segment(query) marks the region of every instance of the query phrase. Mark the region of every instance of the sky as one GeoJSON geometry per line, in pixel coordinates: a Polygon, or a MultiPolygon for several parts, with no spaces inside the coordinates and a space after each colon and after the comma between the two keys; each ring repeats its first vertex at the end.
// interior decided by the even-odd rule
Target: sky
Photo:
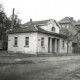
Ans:
{"type": "Polygon", "coordinates": [[[4,8],[4,10],[8,17],[9,16],[12,14],[12,9],[15,8],[15,15],[16,13],[21,20],[23,24],[24,23],[25,23],[29,21],[31,17],[33,21],[41,20],[54,19],[58,21],[67,16],[68,17],[74,17],[75,21],[76,20],[80,19],[80,0],[0,0],[0,4],[2,4],[4,8]]]}

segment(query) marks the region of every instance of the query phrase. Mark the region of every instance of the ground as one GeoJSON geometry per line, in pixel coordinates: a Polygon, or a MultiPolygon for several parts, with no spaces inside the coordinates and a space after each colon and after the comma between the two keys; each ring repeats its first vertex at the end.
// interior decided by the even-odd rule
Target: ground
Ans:
{"type": "Polygon", "coordinates": [[[74,56],[66,56],[50,57],[23,57],[15,55],[9,54],[0,54],[0,80],[80,80],[80,55],[74,56]]]}

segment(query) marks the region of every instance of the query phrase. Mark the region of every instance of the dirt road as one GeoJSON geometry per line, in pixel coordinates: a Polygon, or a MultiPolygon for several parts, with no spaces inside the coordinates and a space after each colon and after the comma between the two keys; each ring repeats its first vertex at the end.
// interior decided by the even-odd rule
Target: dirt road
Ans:
{"type": "MultiPolygon", "coordinates": [[[[19,63],[13,64],[15,63],[9,64],[0,64],[0,80],[80,80],[80,59],[71,59],[69,60],[65,60],[61,61],[57,60],[58,61],[54,61],[48,60],[50,61],[44,61],[44,60],[40,62],[41,61],[36,61],[28,63],[27,63],[26,59],[23,63],[19,63]]],[[[5,59],[6,61],[8,60],[6,59],[5,59]]]]}

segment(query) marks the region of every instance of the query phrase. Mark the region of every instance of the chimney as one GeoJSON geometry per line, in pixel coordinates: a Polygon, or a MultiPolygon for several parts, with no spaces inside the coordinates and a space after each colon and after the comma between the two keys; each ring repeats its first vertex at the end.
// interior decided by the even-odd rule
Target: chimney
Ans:
{"type": "Polygon", "coordinates": [[[30,20],[30,24],[32,24],[32,17],[30,20]]]}
{"type": "Polygon", "coordinates": [[[73,17],[68,18],[71,20],[73,20],[73,17]]]}

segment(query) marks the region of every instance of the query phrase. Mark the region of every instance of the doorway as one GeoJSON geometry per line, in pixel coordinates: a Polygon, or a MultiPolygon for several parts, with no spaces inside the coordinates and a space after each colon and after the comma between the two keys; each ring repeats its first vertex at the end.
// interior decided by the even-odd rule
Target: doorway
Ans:
{"type": "Polygon", "coordinates": [[[52,38],[52,53],[55,53],[55,38],[52,38]]]}

